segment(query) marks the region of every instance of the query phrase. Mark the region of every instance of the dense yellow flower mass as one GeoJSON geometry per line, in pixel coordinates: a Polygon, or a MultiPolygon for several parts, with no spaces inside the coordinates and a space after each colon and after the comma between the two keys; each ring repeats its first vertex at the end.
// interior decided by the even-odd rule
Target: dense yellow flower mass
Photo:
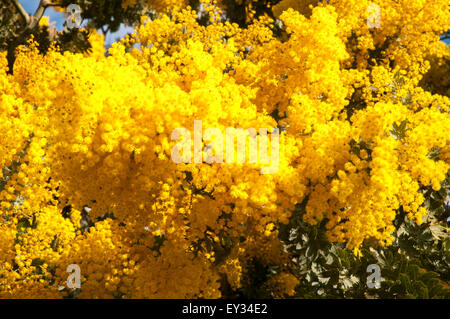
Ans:
{"type": "MultiPolygon", "coordinates": [[[[279,225],[287,223],[296,205],[308,198],[305,220],[314,225],[327,217],[328,239],[345,243],[357,253],[364,240],[375,239],[382,245],[392,244],[393,221],[400,206],[418,224],[426,213],[421,187],[430,185],[437,191],[450,168],[450,100],[443,87],[433,94],[418,85],[427,72],[440,73],[439,62],[448,57],[448,48],[439,39],[439,34],[450,28],[450,13],[447,1],[377,1],[382,10],[380,28],[371,28],[366,24],[368,0],[333,0],[315,5],[309,13],[293,10],[302,7],[285,3],[279,15],[287,36],[281,39],[273,34],[274,20],[263,16],[246,28],[213,17],[205,27],[196,21],[197,13],[188,7],[150,20],[145,17],[131,36],[112,46],[107,57],[101,55],[103,38],[92,35],[93,51],[89,54],[60,53],[56,46],[42,56],[33,40],[19,50],[12,75],[7,73],[6,54],[0,54],[0,163],[4,173],[0,185],[0,298],[65,297],[68,264],[80,265],[83,284],[79,298],[218,298],[223,277],[232,288],[240,288],[254,258],[266,265],[280,265],[280,272],[268,282],[278,297],[293,294],[299,279],[284,268],[290,258],[278,236],[279,225]],[[175,142],[170,134],[181,126],[193,132],[194,120],[202,120],[204,128],[281,128],[278,171],[274,174],[261,174],[262,163],[174,163],[170,157],[175,142]],[[431,151],[442,151],[438,158],[429,157],[431,151]],[[437,61],[430,65],[430,55],[437,61]]],[[[211,12],[221,12],[210,2],[211,12]]]]}

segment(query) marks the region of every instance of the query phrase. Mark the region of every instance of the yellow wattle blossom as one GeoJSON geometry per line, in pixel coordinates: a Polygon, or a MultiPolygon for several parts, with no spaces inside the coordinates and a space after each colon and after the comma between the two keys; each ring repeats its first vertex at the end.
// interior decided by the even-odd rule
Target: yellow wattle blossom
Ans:
{"type": "MultiPolygon", "coordinates": [[[[57,298],[72,293],[65,287],[67,265],[76,264],[81,268],[82,289],[76,293],[78,298],[216,298],[222,295],[222,280],[234,289],[242,288],[256,258],[265,267],[281,264],[281,270],[266,283],[277,297],[294,296],[298,278],[283,268],[290,258],[278,236],[281,225],[288,223],[296,206],[307,199],[304,220],[313,225],[327,219],[327,235],[331,242],[343,242],[358,255],[365,240],[376,240],[382,245],[391,245],[395,217],[401,206],[409,218],[420,224],[425,213],[423,187],[439,190],[449,171],[450,99],[437,83],[433,92],[421,88],[420,81],[448,56],[437,35],[450,28],[450,15],[443,1],[376,1],[383,9],[382,28],[373,30],[366,25],[366,9],[370,1],[295,2],[308,6],[308,13],[284,1],[280,14],[285,38],[275,36],[273,18],[258,16],[246,29],[221,19],[220,3],[205,2],[210,21],[200,25],[197,13],[183,2],[151,2],[159,13],[154,20],[144,17],[131,36],[113,45],[105,57],[102,36],[91,33],[92,51],[84,54],[60,53],[54,45],[44,56],[32,39],[18,50],[13,74],[7,74],[6,54],[0,52],[0,161],[4,173],[0,191],[0,298],[57,298]],[[261,175],[262,162],[260,158],[254,163],[176,163],[171,160],[173,130],[182,127],[193,133],[195,120],[202,120],[203,128],[280,128],[278,172],[261,175]],[[438,152],[438,158],[429,158],[432,151],[438,152]]],[[[135,1],[126,1],[123,6],[134,5],[135,1]]]]}

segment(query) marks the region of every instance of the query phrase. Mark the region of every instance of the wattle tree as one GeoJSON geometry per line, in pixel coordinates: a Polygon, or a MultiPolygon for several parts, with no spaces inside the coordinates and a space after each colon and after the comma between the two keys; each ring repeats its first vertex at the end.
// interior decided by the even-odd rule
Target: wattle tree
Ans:
{"type": "MultiPolygon", "coordinates": [[[[449,298],[450,239],[448,233],[450,178],[450,48],[440,39],[450,28],[450,9],[446,0],[407,0],[254,1],[125,1],[104,1],[42,1],[39,8],[56,7],[63,11],[71,3],[78,4],[88,26],[68,32],[52,32],[39,11],[34,20],[20,10],[20,4],[0,9],[11,12],[8,27],[0,32],[0,151],[0,298],[255,298],[314,297],[449,298]],[[194,133],[194,121],[202,120],[203,129],[252,128],[279,132],[276,172],[262,175],[262,158],[250,162],[250,136],[245,137],[243,163],[193,161],[173,162],[173,148],[179,142],[172,134],[178,127],[194,133]],[[116,43],[105,54],[100,31],[117,30],[122,22],[135,26],[134,32],[116,43]],[[367,265],[379,264],[382,278],[380,290],[366,287],[367,265]],[[79,265],[82,285],[74,290],[67,286],[68,265],[79,265]]],[[[211,152],[208,144],[219,139],[204,135],[199,142],[205,159],[211,152]]],[[[254,137],[261,144],[262,135],[254,137]]]]}

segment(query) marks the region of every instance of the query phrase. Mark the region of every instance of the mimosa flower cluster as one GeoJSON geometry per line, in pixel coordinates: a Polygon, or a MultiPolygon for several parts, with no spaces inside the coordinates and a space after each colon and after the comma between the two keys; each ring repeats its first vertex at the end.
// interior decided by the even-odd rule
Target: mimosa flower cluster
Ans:
{"type": "MultiPolygon", "coordinates": [[[[450,13],[447,0],[375,1],[381,7],[381,28],[371,29],[366,25],[368,0],[333,0],[296,6],[283,2],[277,7],[285,36],[276,36],[273,18],[261,16],[245,28],[220,19],[221,4],[205,3],[205,9],[214,12],[206,25],[198,24],[196,12],[181,2],[168,12],[166,2],[154,6],[159,13],[154,20],[144,16],[132,35],[113,45],[106,58],[102,53],[101,36],[92,36],[94,51],[85,54],[61,53],[55,45],[43,56],[32,39],[18,51],[13,74],[7,74],[6,53],[0,53],[0,162],[3,174],[0,186],[0,298],[60,298],[71,293],[65,286],[68,264],[80,265],[82,279],[77,298],[219,298],[225,284],[235,289],[248,285],[254,259],[266,267],[275,267],[277,273],[265,283],[277,298],[293,294],[301,279],[288,268],[290,258],[278,236],[280,225],[287,224],[296,206],[307,199],[305,221],[313,225],[326,219],[329,240],[344,243],[357,254],[365,240],[375,240],[382,245],[392,244],[393,221],[400,207],[419,225],[426,214],[423,187],[439,190],[450,169],[450,100],[444,86],[434,93],[423,88],[419,82],[431,74],[450,74],[430,65],[430,61],[448,61],[449,50],[438,36],[450,28],[450,13]],[[171,161],[172,151],[177,142],[170,135],[180,126],[193,133],[196,119],[201,119],[205,128],[266,128],[269,133],[279,128],[278,170],[273,174],[260,173],[265,164],[258,162],[204,163],[171,161]]],[[[203,138],[202,150],[211,142],[203,138]]]]}

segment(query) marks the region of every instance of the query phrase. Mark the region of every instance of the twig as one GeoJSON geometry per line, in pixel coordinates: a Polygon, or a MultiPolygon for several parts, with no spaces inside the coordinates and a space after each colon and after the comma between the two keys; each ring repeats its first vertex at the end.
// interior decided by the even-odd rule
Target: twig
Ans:
{"type": "Polygon", "coordinates": [[[37,9],[33,16],[32,15],[31,20],[28,25],[28,29],[32,29],[38,24],[42,17],[47,7],[49,6],[50,2],[47,0],[41,0],[37,9]]]}
{"type": "Polygon", "coordinates": [[[44,6],[47,8],[48,7],[61,7],[64,5],[61,3],[51,3],[47,2],[44,6]]]}
{"type": "Polygon", "coordinates": [[[47,0],[41,0],[37,9],[35,13],[31,16],[26,12],[18,0],[12,0],[12,2],[21,15],[25,21],[25,26],[19,33],[12,38],[10,43],[9,43],[7,56],[8,62],[9,71],[8,72],[12,74],[15,57],[15,49],[18,45],[22,44],[27,37],[38,24],[42,17],[44,13],[46,8],[52,4],[47,0]]]}
{"type": "Polygon", "coordinates": [[[12,0],[12,1],[14,5],[21,15],[25,21],[26,25],[29,25],[30,21],[30,17],[28,13],[27,13],[19,2],[18,0],[12,0]]]}

